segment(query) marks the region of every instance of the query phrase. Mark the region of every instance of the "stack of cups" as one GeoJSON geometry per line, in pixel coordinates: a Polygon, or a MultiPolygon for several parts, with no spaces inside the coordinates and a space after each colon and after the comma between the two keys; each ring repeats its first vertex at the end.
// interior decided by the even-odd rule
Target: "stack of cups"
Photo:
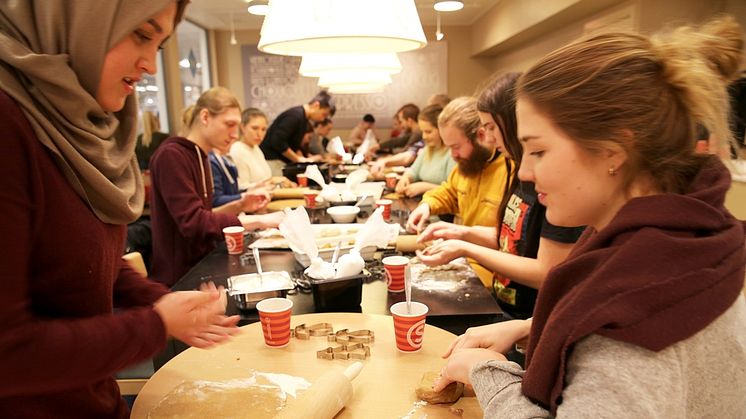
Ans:
{"type": "Polygon", "coordinates": [[[391,306],[390,311],[393,317],[394,327],[397,349],[402,352],[409,353],[421,350],[424,334],[427,314],[429,310],[426,305],[418,302],[411,302],[411,311],[408,310],[406,302],[400,302],[391,306]]]}
{"type": "Polygon", "coordinates": [[[389,221],[391,217],[391,209],[392,201],[388,199],[381,199],[376,202],[376,207],[382,207],[384,208],[383,213],[383,217],[385,221],[389,221]]]}
{"type": "Polygon", "coordinates": [[[384,266],[387,279],[387,287],[389,292],[399,293],[405,291],[405,268],[409,262],[409,258],[402,256],[390,256],[382,259],[384,266]]]}
{"type": "Polygon", "coordinates": [[[245,228],[241,226],[232,226],[223,228],[223,231],[226,243],[226,247],[229,254],[234,255],[238,255],[243,253],[244,249],[244,236],[245,228]]]}
{"type": "Polygon", "coordinates": [[[256,306],[259,316],[266,345],[273,348],[280,348],[285,346],[289,343],[290,337],[290,325],[293,302],[285,298],[269,298],[259,302],[256,306]]]}

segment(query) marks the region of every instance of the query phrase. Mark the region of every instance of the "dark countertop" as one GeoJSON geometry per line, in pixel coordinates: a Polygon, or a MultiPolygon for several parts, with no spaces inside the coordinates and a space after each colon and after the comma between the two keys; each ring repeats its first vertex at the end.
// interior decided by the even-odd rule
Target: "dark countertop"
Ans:
{"type": "MultiPolygon", "coordinates": [[[[427,323],[442,328],[458,335],[462,333],[469,327],[492,323],[501,319],[502,312],[495,300],[473,271],[463,269],[457,272],[437,271],[437,280],[420,281],[413,279],[412,299],[426,304],[429,308],[427,323]]],[[[172,287],[173,291],[192,290],[197,289],[201,283],[211,281],[218,285],[226,286],[230,276],[257,272],[250,250],[242,255],[228,255],[223,242],[217,248],[206,256],[172,287]]],[[[388,315],[390,306],[405,299],[404,293],[391,293],[387,292],[384,272],[380,259],[385,256],[400,254],[392,249],[385,249],[376,253],[375,260],[365,263],[372,275],[364,281],[360,306],[341,311],[388,315]]],[[[293,278],[300,278],[303,268],[296,260],[292,252],[283,250],[262,250],[260,255],[264,272],[285,271],[293,278]]],[[[311,292],[296,288],[287,295],[294,302],[293,315],[317,312],[311,292]]],[[[416,206],[418,200],[407,199],[395,201],[392,210],[392,221],[404,223],[410,210],[416,206]]],[[[241,326],[258,321],[258,315],[255,310],[238,310],[233,298],[228,298],[227,315],[241,314],[241,326]]],[[[309,211],[313,222],[328,222],[328,216],[323,209],[309,211]]],[[[180,342],[175,342],[171,354],[164,354],[165,358],[155,364],[160,365],[185,348],[180,342]]],[[[245,243],[246,247],[254,238],[249,234],[245,243]]],[[[357,221],[364,222],[366,214],[357,221]]]]}

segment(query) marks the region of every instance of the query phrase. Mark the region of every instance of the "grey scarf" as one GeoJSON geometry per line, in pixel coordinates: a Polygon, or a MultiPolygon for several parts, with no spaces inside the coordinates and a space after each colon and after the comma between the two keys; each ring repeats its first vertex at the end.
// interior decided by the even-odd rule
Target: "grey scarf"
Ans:
{"type": "Polygon", "coordinates": [[[52,152],[56,162],[74,189],[88,204],[99,219],[109,224],[126,224],[138,218],[143,208],[144,188],[134,153],[137,123],[137,104],[134,96],[128,97],[122,110],[115,113],[104,112],[95,98],[106,52],[141,24],[175,0],[1,0],[0,5],[0,88],[20,104],[40,142],[52,152]]]}

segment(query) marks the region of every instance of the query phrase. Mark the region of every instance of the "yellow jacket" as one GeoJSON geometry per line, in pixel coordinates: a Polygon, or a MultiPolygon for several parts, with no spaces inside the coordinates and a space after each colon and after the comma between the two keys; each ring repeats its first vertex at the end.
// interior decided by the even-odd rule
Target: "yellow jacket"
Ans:
{"type": "MultiPolygon", "coordinates": [[[[431,215],[448,214],[453,214],[459,218],[461,224],[468,226],[480,225],[485,226],[497,226],[497,212],[504,193],[505,185],[507,181],[507,172],[504,155],[500,154],[492,159],[479,176],[471,178],[466,177],[459,171],[458,166],[452,170],[447,180],[438,187],[425,193],[421,201],[429,205],[431,215]]],[[[469,261],[486,287],[491,287],[492,281],[492,272],[471,260],[469,261]]]]}

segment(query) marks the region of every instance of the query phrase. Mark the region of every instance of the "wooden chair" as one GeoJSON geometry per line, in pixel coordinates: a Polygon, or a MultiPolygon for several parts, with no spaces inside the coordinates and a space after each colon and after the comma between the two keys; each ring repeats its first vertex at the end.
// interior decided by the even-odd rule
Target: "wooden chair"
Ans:
{"type": "MultiPolygon", "coordinates": [[[[125,396],[130,395],[137,395],[148,380],[149,376],[153,374],[153,363],[151,359],[138,365],[129,368],[117,374],[117,382],[119,386],[121,394],[125,396]]],[[[131,268],[145,277],[147,277],[147,270],[142,255],[138,252],[133,252],[123,255],[122,259],[128,263],[131,268]]]]}

